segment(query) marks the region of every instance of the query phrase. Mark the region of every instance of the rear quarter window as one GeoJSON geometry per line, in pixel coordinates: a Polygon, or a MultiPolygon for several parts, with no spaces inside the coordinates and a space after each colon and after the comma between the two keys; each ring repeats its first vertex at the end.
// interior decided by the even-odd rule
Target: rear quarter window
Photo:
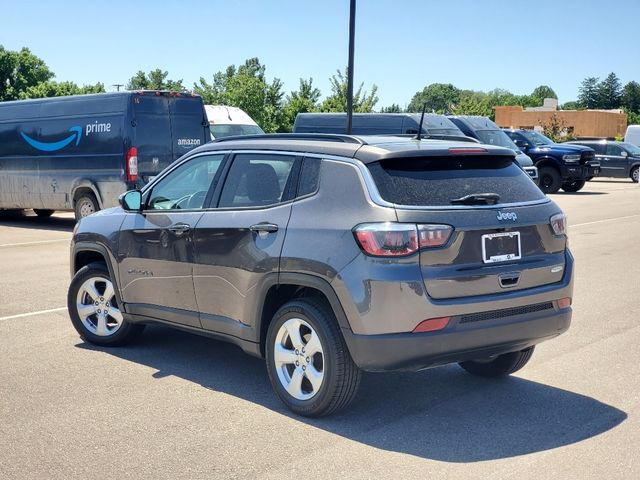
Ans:
{"type": "Polygon", "coordinates": [[[494,193],[500,196],[498,204],[525,202],[545,199],[544,195],[524,171],[515,164],[509,157],[477,156],[459,156],[454,157],[428,157],[389,159],[369,164],[368,167],[381,196],[386,201],[400,205],[423,206],[452,206],[452,200],[473,194],[494,193]]]}

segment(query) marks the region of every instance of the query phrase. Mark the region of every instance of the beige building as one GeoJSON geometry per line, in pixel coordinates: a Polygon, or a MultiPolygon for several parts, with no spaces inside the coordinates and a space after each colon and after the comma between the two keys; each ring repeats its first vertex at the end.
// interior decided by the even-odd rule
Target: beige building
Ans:
{"type": "Polygon", "coordinates": [[[545,124],[549,124],[554,114],[562,126],[566,129],[566,133],[578,138],[593,137],[600,137],[613,138],[617,136],[624,136],[627,125],[627,115],[620,110],[557,110],[557,99],[545,99],[542,107],[523,108],[519,106],[495,106],[495,122],[502,128],[522,128],[529,129],[540,128],[545,124]]]}

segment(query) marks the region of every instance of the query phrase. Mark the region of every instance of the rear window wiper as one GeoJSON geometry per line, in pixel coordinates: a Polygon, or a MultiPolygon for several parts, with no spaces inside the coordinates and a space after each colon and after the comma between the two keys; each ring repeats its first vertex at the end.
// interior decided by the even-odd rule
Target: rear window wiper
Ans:
{"type": "Polygon", "coordinates": [[[500,199],[500,195],[495,193],[474,193],[476,194],[471,194],[458,198],[449,200],[451,204],[474,205],[495,205],[500,199]]]}

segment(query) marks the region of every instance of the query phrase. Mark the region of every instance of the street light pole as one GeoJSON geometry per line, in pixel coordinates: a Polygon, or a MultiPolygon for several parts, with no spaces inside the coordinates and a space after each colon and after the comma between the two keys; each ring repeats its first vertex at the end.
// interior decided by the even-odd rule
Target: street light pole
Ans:
{"type": "Polygon", "coordinates": [[[347,76],[347,134],[351,134],[352,132],[353,99],[353,87],[354,65],[354,52],[355,30],[356,0],[350,0],[350,11],[349,34],[349,52],[347,76]]]}

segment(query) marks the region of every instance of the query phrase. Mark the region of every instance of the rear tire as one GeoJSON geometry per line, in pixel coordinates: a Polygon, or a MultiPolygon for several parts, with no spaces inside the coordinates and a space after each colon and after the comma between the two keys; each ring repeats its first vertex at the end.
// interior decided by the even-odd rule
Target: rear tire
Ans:
{"type": "Polygon", "coordinates": [[[312,299],[305,298],[288,302],[276,312],[267,332],[265,349],[267,369],[272,386],[280,400],[294,413],[309,417],[317,417],[331,414],[348,406],[356,395],[362,373],[352,360],[339,328],[333,310],[323,302],[312,299]]]}
{"type": "Polygon", "coordinates": [[[562,184],[562,189],[566,192],[570,192],[570,193],[579,191],[583,188],[586,182],[586,180],[576,180],[574,181],[566,182],[562,184]]]}
{"type": "Polygon", "coordinates": [[[546,194],[552,194],[557,193],[562,185],[562,179],[560,174],[556,168],[552,167],[543,167],[539,169],[539,186],[542,191],[546,194]]]}
{"type": "Polygon", "coordinates": [[[91,263],[78,271],[72,279],[68,292],[68,311],[73,325],[83,340],[96,345],[105,346],[120,346],[128,344],[142,332],[144,325],[134,324],[123,318],[121,307],[118,303],[115,293],[115,287],[104,264],[100,263],[91,263]]]}
{"type": "Polygon", "coordinates": [[[484,377],[497,377],[509,375],[523,368],[529,361],[534,351],[534,345],[524,350],[500,355],[488,361],[473,360],[459,363],[462,368],[471,374],[484,377]]]}
{"type": "Polygon", "coordinates": [[[630,173],[630,177],[634,183],[638,183],[639,182],[640,172],[640,167],[637,166],[633,168],[630,173]]]}
{"type": "Polygon", "coordinates": [[[34,213],[39,217],[43,218],[50,217],[54,212],[54,210],[46,209],[33,209],[34,213]]]}
{"type": "Polygon", "coordinates": [[[85,217],[98,211],[99,211],[99,206],[95,196],[91,193],[82,193],[75,202],[74,210],[75,214],[76,221],[78,221],[85,217]]]}

